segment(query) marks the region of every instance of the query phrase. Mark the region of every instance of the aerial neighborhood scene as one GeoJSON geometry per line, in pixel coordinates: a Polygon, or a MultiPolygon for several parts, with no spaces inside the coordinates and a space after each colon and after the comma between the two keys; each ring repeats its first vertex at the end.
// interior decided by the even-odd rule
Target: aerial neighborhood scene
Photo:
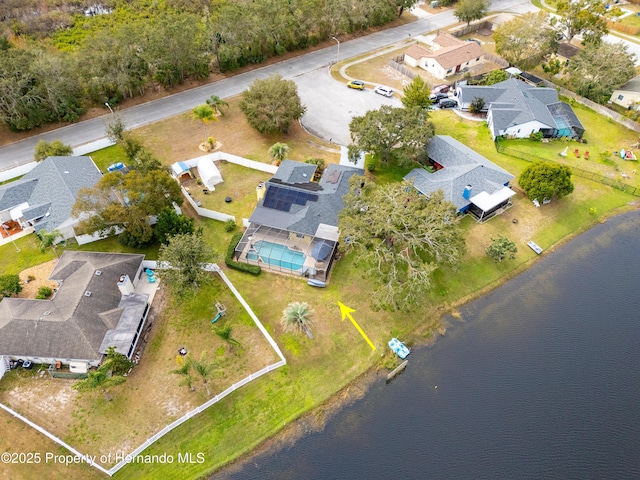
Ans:
{"type": "MultiPolygon", "coordinates": [[[[484,423],[463,402],[495,407],[517,423],[535,408],[552,412],[566,402],[579,405],[574,422],[546,419],[570,445],[576,435],[588,445],[606,445],[618,432],[606,435],[590,424],[600,403],[558,394],[495,393],[495,404],[458,374],[462,395],[442,382],[440,360],[449,366],[465,333],[473,332],[479,349],[488,338],[514,346],[513,325],[487,317],[525,318],[528,307],[542,315],[560,291],[553,268],[572,252],[572,243],[640,206],[640,69],[640,4],[634,0],[357,0],[166,0],[152,3],[140,0],[8,0],[0,3],[0,418],[0,478],[142,479],[169,478],[393,478],[395,447],[410,478],[588,478],[541,461],[543,446],[557,440],[542,434],[499,454],[488,447],[484,464],[470,454],[463,474],[440,453],[471,441],[472,423],[484,423]],[[504,307],[508,293],[486,307],[487,298],[521,278],[542,267],[549,273],[535,286],[543,292],[513,308],[504,307]],[[436,416],[453,435],[389,434],[364,422],[383,417],[407,432],[420,423],[437,432],[436,416]],[[412,384],[423,404],[386,399],[412,384]],[[353,474],[344,476],[331,447],[359,458],[347,460],[353,474]],[[299,440],[324,435],[322,449],[296,447],[299,440]],[[460,420],[451,425],[445,408],[461,408],[460,420]],[[520,460],[534,470],[496,466],[520,460]],[[427,450],[437,461],[418,460],[427,450]]],[[[598,478],[640,477],[640,431],[634,426],[618,457],[580,461],[560,448],[560,464],[579,464],[598,478]]],[[[626,422],[630,401],[609,395],[609,426],[626,422]]],[[[487,366],[501,358],[496,347],[484,346],[492,361],[467,360],[463,368],[488,368],[474,377],[502,378],[487,366]]],[[[580,384],[591,372],[559,363],[557,368],[580,384]]],[[[486,437],[503,438],[510,427],[502,421],[489,421],[486,437]]],[[[536,362],[518,358],[498,362],[513,368],[536,362]]],[[[619,355],[614,341],[602,355],[613,362],[619,355]]],[[[621,358],[612,370],[639,369],[621,358]]],[[[620,337],[638,339],[638,325],[620,337]]],[[[559,322],[577,315],[569,312],[553,317],[559,322]]]]}

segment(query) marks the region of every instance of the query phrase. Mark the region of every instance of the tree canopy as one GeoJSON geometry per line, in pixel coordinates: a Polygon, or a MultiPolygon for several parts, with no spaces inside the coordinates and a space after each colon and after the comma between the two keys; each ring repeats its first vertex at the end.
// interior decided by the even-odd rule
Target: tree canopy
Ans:
{"type": "Polygon", "coordinates": [[[598,0],[559,0],[556,5],[556,12],[557,16],[552,18],[551,23],[561,35],[565,37],[570,44],[575,35],[581,34],[585,43],[599,43],[603,35],[608,33],[605,2],[598,0]]]}
{"type": "Polygon", "coordinates": [[[455,205],[445,200],[441,190],[427,198],[406,182],[377,185],[358,175],[351,178],[351,189],[344,199],[345,206],[339,216],[339,227],[344,240],[340,246],[347,252],[355,252],[355,264],[377,285],[373,297],[374,306],[387,309],[400,309],[419,300],[426,290],[432,287],[432,275],[440,265],[457,265],[466,247],[455,205]]]}
{"type": "Polygon", "coordinates": [[[3,275],[0,275],[0,300],[4,297],[8,297],[14,294],[17,294],[21,292],[23,288],[18,274],[7,274],[3,275]]]}
{"type": "Polygon", "coordinates": [[[168,268],[160,270],[159,274],[164,278],[172,289],[178,293],[184,294],[194,290],[203,282],[207,274],[202,268],[202,264],[214,261],[215,255],[211,248],[201,235],[196,233],[178,234],[168,237],[168,243],[161,246],[158,257],[161,264],[168,265],[168,268]]]}
{"type": "Polygon", "coordinates": [[[161,244],[166,244],[173,235],[182,234],[190,234],[196,231],[193,219],[185,215],[178,214],[173,207],[167,207],[158,214],[156,224],[154,227],[154,235],[161,244]]]}
{"type": "Polygon", "coordinates": [[[536,199],[540,201],[545,199],[560,198],[573,192],[574,186],[571,180],[571,172],[570,168],[564,165],[548,162],[534,162],[523,171],[518,180],[520,186],[531,200],[536,199]]]}
{"type": "Polygon", "coordinates": [[[485,251],[489,257],[499,263],[507,259],[514,259],[517,252],[517,245],[507,237],[500,235],[496,236],[498,237],[492,238],[491,244],[490,244],[485,251]]]}
{"type": "Polygon", "coordinates": [[[460,22],[466,22],[468,26],[472,21],[482,19],[486,14],[491,4],[490,0],[459,0],[456,4],[454,11],[454,15],[460,22]]]}
{"type": "Polygon", "coordinates": [[[240,107],[251,126],[261,133],[287,133],[292,122],[298,120],[305,113],[306,109],[302,104],[298,95],[296,83],[291,80],[284,80],[278,73],[263,79],[258,79],[253,82],[249,89],[243,92],[240,107]]]}
{"type": "Polygon", "coordinates": [[[571,61],[568,68],[569,81],[575,92],[598,103],[606,103],[614,90],[635,76],[635,57],[627,51],[627,46],[621,43],[612,43],[602,42],[598,44],[587,44],[571,61]]]}
{"type": "Polygon", "coordinates": [[[39,140],[35,147],[34,154],[34,161],[39,162],[50,156],[68,156],[72,155],[73,151],[72,147],[64,144],[59,140],[54,140],[51,142],[44,140],[39,140]]]}
{"type": "Polygon", "coordinates": [[[546,55],[557,52],[558,44],[556,38],[557,32],[549,26],[549,15],[545,12],[539,11],[526,13],[500,25],[494,32],[494,39],[497,53],[510,63],[523,70],[528,70],[538,65],[546,55]]]}
{"type": "Polygon", "coordinates": [[[482,80],[482,84],[487,86],[496,84],[506,80],[510,77],[505,70],[499,69],[501,70],[494,70],[483,75],[482,80]]]}
{"type": "Polygon", "coordinates": [[[80,189],[71,214],[81,220],[76,230],[80,233],[89,233],[100,232],[104,234],[113,234],[123,229],[120,240],[129,246],[140,247],[152,242],[153,230],[149,222],[149,217],[157,214],[174,203],[181,204],[183,200],[180,185],[164,170],[152,169],[147,171],[143,170],[133,170],[125,174],[117,171],[105,174],[94,187],[80,189]]]}
{"type": "Polygon", "coordinates": [[[427,108],[433,104],[430,98],[430,90],[429,86],[419,74],[403,89],[403,96],[401,99],[403,105],[407,108],[416,107],[427,108]]]}
{"type": "Polygon", "coordinates": [[[384,162],[388,162],[394,159],[399,163],[406,165],[419,160],[426,154],[426,147],[436,131],[426,110],[420,107],[402,108],[395,108],[384,104],[380,109],[368,111],[364,116],[354,117],[350,124],[351,140],[358,150],[365,152],[371,152],[384,162]]]}

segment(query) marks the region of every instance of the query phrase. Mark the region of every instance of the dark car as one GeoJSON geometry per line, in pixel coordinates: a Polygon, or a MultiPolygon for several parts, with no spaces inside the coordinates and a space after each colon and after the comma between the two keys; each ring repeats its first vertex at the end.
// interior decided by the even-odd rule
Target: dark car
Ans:
{"type": "Polygon", "coordinates": [[[445,98],[447,99],[442,99],[438,102],[438,106],[441,108],[453,108],[458,106],[458,104],[457,100],[450,98],[445,98]]]}
{"type": "Polygon", "coordinates": [[[429,97],[431,101],[436,102],[441,101],[439,100],[444,99],[448,98],[448,94],[446,93],[432,93],[429,97]]]}

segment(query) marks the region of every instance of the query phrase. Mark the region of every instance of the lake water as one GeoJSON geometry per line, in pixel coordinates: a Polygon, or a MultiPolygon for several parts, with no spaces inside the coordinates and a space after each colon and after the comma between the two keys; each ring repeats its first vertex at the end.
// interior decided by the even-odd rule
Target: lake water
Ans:
{"type": "Polygon", "coordinates": [[[213,478],[248,479],[640,479],[640,253],[640,213],[632,212],[597,226],[554,252],[545,253],[533,268],[483,298],[461,308],[462,321],[452,320],[446,336],[431,346],[412,351],[406,372],[387,385],[382,378],[372,386],[365,397],[339,412],[320,433],[309,434],[289,448],[253,458],[240,472],[223,472],[213,478]]]}

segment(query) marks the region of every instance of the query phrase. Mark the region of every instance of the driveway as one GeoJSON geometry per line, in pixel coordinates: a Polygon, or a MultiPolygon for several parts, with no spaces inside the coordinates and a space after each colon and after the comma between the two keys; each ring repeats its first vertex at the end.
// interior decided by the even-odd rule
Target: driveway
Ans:
{"type": "Polygon", "coordinates": [[[361,91],[348,88],[345,83],[334,79],[329,73],[329,69],[324,67],[315,71],[304,74],[294,78],[303,104],[307,107],[307,111],[301,120],[302,125],[311,133],[326,140],[330,140],[334,143],[345,146],[351,143],[349,131],[349,125],[353,117],[364,115],[367,111],[379,109],[383,105],[390,105],[396,107],[402,107],[400,100],[395,96],[390,98],[374,93],[372,84],[368,84],[366,89],[361,91]]]}

